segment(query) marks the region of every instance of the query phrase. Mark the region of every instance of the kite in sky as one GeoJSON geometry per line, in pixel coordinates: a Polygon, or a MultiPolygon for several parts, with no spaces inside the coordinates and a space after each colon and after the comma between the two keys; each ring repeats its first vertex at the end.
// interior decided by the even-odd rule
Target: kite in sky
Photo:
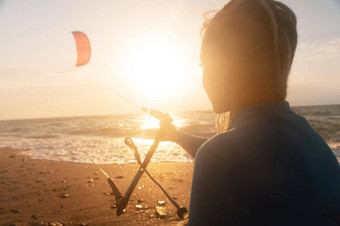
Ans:
{"type": "Polygon", "coordinates": [[[91,55],[91,49],[89,40],[87,36],[82,32],[78,31],[74,31],[72,32],[75,39],[77,51],[77,61],[76,66],[80,66],[85,65],[89,62],[91,55]]]}

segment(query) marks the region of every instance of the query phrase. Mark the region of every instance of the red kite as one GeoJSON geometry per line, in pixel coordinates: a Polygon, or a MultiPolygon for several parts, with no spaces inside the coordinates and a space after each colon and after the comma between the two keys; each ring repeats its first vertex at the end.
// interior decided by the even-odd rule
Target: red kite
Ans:
{"type": "Polygon", "coordinates": [[[88,37],[82,32],[78,31],[74,31],[72,32],[75,39],[77,50],[77,61],[76,66],[81,66],[86,64],[89,62],[91,55],[91,50],[90,43],[88,37]]]}

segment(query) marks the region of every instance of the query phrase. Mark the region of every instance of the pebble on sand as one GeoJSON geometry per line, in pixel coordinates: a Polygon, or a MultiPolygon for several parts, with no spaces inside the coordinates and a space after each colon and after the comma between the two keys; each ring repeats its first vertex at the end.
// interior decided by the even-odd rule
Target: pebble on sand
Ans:
{"type": "Polygon", "coordinates": [[[164,206],[165,205],[165,201],[160,200],[156,202],[159,204],[157,205],[164,206]]]}
{"type": "Polygon", "coordinates": [[[70,194],[64,193],[66,194],[63,194],[59,197],[64,199],[70,197],[70,194]]]}
{"type": "Polygon", "coordinates": [[[49,224],[51,226],[63,226],[63,224],[57,221],[54,221],[49,224]]]}
{"type": "Polygon", "coordinates": [[[155,211],[156,217],[161,218],[165,218],[167,215],[165,211],[165,207],[162,207],[156,206],[156,210],[155,211]]]}
{"type": "Polygon", "coordinates": [[[139,185],[138,189],[141,189],[145,187],[144,185],[140,186],[139,185]]]}
{"type": "Polygon", "coordinates": [[[144,209],[143,208],[143,206],[141,205],[137,205],[134,207],[138,210],[144,209]]]}

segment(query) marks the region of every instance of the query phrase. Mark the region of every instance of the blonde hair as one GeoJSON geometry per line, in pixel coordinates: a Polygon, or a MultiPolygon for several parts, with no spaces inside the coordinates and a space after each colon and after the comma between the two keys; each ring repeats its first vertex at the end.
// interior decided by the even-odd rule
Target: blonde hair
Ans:
{"type": "Polygon", "coordinates": [[[229,125],[231,120],[230,113],[231,112],[226,112],[218,114],[217,113],[216,122],[216,134],[219,134],[227,131],[229,125]]]}

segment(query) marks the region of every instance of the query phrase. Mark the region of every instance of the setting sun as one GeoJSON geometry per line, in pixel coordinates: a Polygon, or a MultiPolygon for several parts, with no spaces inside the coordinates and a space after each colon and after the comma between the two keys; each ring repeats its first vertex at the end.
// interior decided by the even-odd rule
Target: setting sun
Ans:
{"type": "Polygon", "coordinates": [[[185,53],[178,43],[175,42],[170,36],[164,35],[152,35],[143,37],[136,38],[127,50],[125,59],[126,63],[125,74],[138,88],[140,92],[147,94],[150,100],[158,100],[172,97],[182,89],[183,89],[188,79],[188,70],[185,57],[185,53]]]}

